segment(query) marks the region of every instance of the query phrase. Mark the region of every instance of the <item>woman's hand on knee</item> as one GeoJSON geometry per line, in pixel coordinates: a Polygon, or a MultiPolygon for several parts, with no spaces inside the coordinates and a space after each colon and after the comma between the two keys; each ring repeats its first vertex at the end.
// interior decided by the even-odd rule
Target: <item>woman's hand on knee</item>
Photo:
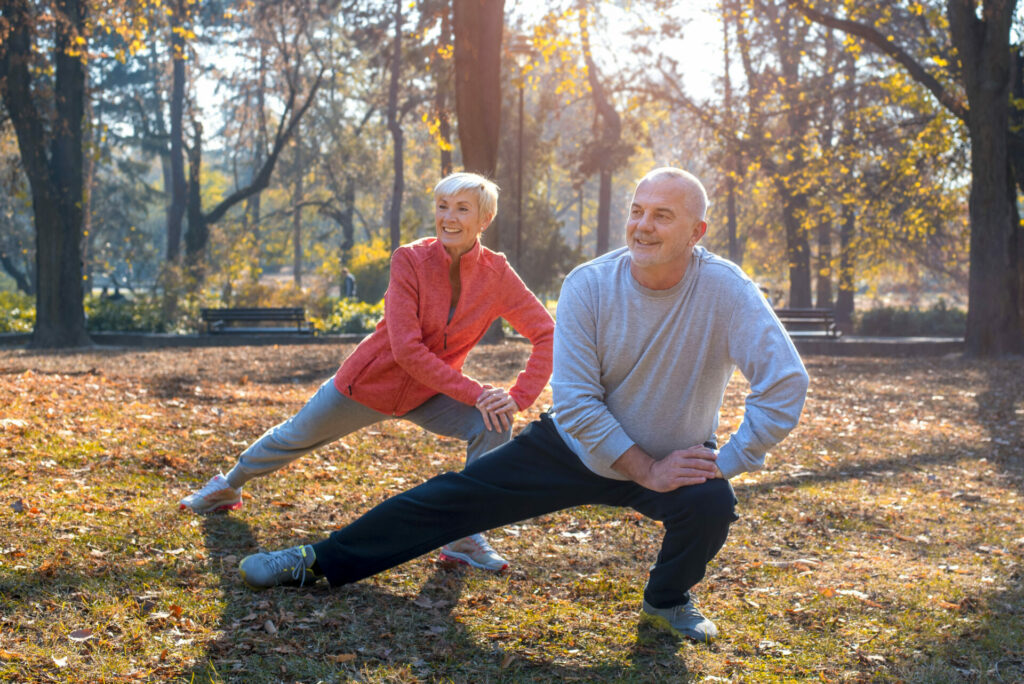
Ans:
{"type": "Polygon", "coordinates": [[[475,405],[480,412],[487,430],[499,430],[506,431],[510,429],[513,423],[515,415],[518,411],[518,406],[505,389],[498,387],[487,387],[479,396],[475,405]]]}

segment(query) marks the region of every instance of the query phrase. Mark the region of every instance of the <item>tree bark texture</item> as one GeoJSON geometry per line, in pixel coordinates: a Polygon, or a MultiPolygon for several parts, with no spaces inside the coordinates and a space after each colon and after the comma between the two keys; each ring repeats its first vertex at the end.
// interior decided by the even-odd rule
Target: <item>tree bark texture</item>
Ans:
{"type": "Polygon", "coordinates": [[[404,133],[401,126],[398,99],[402,61],[402,5],[405,0],[395,0],[393,13],[394,31],[390,69],[390,77],[387,108],[387,126],[393,140],[393,184],[388,219],[390,231],[390,252],[396,251],[401,243],[401,220],[402,198],[404,191],[404,133]]]}
{"type": "Polygon", "coordinates": [[[463,164],[466,170],[493,178],[496,171],[501,113],[501,81],[500,77],[502,36],[504,21],[504,0],[453,0],[453,18],[456,108],[459,138],[463,164]]]}
{"type": "Polygon", "coordinates": [[[0,48],[0,90],[15,130],[23,166],[30,184],[36,234],[36,322],[31,345],[43,348],[82,346],[91,343],[85,328],[82,255],[83,195],[83,131],[86,71],[80,57],[74,55],[75,39],[85,27],[85,7],[77,0],[62,0],[54,6],[61,20],[54,22],[53,57],[55,76],[53,93],[54,121],[52,137],[48,137],[42,125],[41,105],[32,89],[30,70],[34,16],[31,3],[21,0],[0,3],[10,30],[0,48]]]}
{"type": "Polygon", "coordinates": [[[181,0],[177,0],[174,5],[170,18],[171,36],[172,85],[170,96],[170,181],[167,211],[167,236],[166,257],[168,262],[178,262],[183,231],[183,221],[186,210],[186,193],[184,139],[183,119],[184,115],[185,79],[185,45],[183,36],[178,29],[182,28],[184,11],[181,0]]]}
{"type": "Polygon", "coordinates": [[[293,265],[293,283],[301,289],[302,283],[302,264],[303,260],[302,241],[302,209],[301,205],[304,192],[304,174],[302,164],[302,157],[301,146],[296,146],[296,166],[298,170],[294,184],[293,203],[294,207],[292,219],[293,265]]]}
{"type": "Polygon", "coordinates": [[[599,173],[599,187],[596,235],[596,257],[608,252],[610,242],[610,214],[612,179],[614,167],[621,161],[619,153],[621,138],[621,118],[611,102],[601,81],[599,70],[592,56],[588,29],[585,13],[581,12],[580,21],[583,55],[587,70],[587,76],[596,113],[594,131],[596,140],[592,150],[599,173]]]}
{"type": "Polygon", "coordinates": [[[1016,193],[1008,152],[1010,68],[1009,32],[1016,3],[1009,0],[991,0],[983,4],[983,18],[977,18],[974,1],[949,0],[947,10],[952,38],[960,56],[963,80],[969,105],[966,122],[970,134],[972,182],[969,201],[971,227],[969,279],[969,303],[966,339],[967,353],[972,356],[998,356],[1024,353],[1024,274],[1022,270],[1021,230],[1016,215],[1016,193]]]}

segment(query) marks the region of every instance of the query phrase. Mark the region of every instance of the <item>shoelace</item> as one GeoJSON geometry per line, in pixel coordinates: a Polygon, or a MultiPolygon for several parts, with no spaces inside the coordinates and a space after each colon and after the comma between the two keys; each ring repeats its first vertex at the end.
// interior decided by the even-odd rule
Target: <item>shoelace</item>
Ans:
{"type": "Polygon", "coordinates": [[[277,574],[283,571],[290,571],[291,578],[299,582],[299,587],[304,586],[304,582],[307,574],[307,569],[305,563],[305,557],[302,552],[302,548],[286,550],[278,554],[274,554],[268,559],[267,563],[274,574],[277,574]]]}
{"type": "Polygon", "coordinates": [[[213,493],[231,487],[223,477],[215,477],[209,481],[206,485],[197,492],[195,496],[198,498],[204,498],[213,493]]]}
{"type": "Polygon", "coordinates": [[[478,546],[481,551],[488,554],[494,554],[496,553],[487,540],[480,533],[467,537],[471,540],[478,546]]]}

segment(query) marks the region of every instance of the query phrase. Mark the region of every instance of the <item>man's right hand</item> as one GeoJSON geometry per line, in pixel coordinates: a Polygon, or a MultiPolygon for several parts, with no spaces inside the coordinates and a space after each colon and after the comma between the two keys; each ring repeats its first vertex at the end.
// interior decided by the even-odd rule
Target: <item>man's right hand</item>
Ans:
{"type": "Polygon", "coordinates": [[[710,449],[701,445],[674,451],[661,460],[654,460],[634,444],[611,467],[644,487],[659,492],[669,492],[681,487],[699,484],[720,476],[716,465],[717,455],[710,449]]]}

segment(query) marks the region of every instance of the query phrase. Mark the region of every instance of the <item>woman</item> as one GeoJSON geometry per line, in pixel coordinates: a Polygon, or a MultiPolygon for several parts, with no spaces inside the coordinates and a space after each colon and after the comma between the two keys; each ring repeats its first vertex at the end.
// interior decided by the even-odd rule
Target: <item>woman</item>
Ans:
{"type": "MultiPolygon", "coordinates": [[[[467,464],[509,439],[515,413],[532,405],[551,375],[553,328],[551,316],[508,264],[505,257],[482,246],[478,238],[496,216],[498,188],[493,182],[472,173],[456,173],[445,178],[434,188],[436,236],[401,246],[392,256],[389,287],[385,295],[385,315],[373,333],[361,343],[295,416],[272,428],[245,450],[227,475],[217,474],[202,489],[180,500],[180,507],[200,513],[241,508],[241,487],[250,479],[273,472],[312,450],[379,421],[399,416],[435,433],[467,441],[467,464]],[[527,363],[509,390],[480,383],[460,371],[467,355],[499,316],[507,320],[534,345],[527,363]]],[[[502,570],[508,565],[479,534],[446,544],[441,551],[442,560],[457,561],[488,570],[502,570]]]]}

